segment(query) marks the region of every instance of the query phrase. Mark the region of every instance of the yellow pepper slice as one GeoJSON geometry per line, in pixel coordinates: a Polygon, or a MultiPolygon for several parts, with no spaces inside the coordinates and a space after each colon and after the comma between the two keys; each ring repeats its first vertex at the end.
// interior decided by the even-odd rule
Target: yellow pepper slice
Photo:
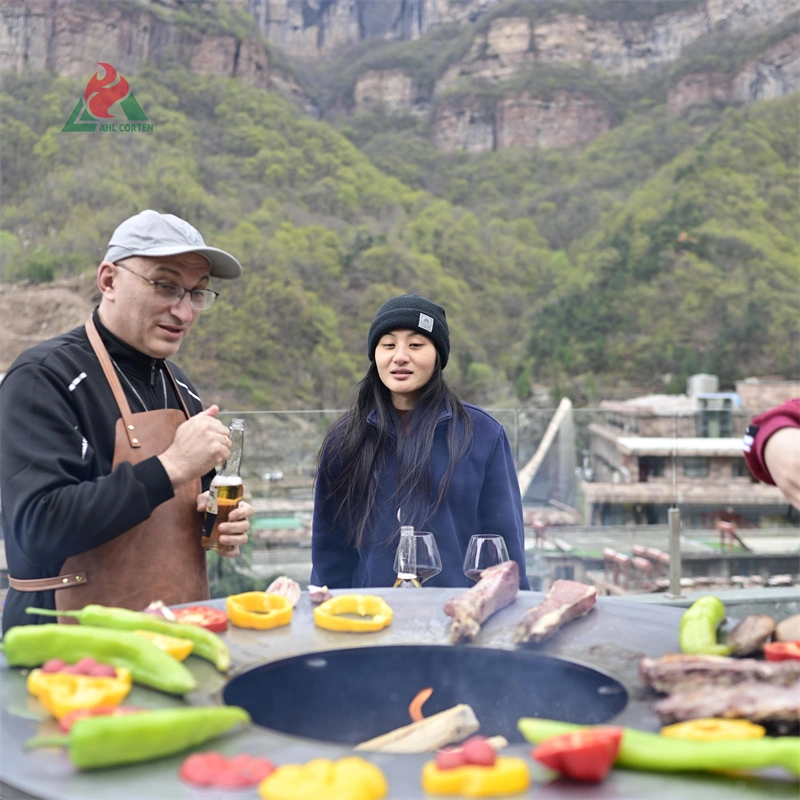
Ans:
{"type": "Polygon", "coordinates": [[[421,778],[422,787],[425,792],[436,795],[460,795],[468,797],[490,797],[516,794],[526,790],[530,784],[530,777],[527,764],[523,759],[515,757],[504,757],[498,756],[493,766],[468,765],[449,769],[439,769],[434,761],[426,762],[423,766],[421,778]]]}
{"type": "Polygon", "coordinates": [[[304,765],[292,764],[281,766],[259,784],[258,792],[263,800],[379,800],[388,794],[388,785],[383,773],[377,766],[357,756],[332,761],[327,759],[314,759],[304,765]]]}
{"type": "Polygon", "coordinates": [[[391,623],[393,615],[392,609],[381,597],[373,595],[349,594],[343,594],[332,598],[322,603],[314,609],[314,620],[318,627],[333,631],[358,632],[369,632],[381,630],[391,623]],[[357,614],[361,619],[339,616],[346,614],[357,614]]]}
{"type": "Polygon", "coordinates": [[[80,709],[89,709],[104,705],[118,706],[130,692],[132,684],[130,671],[126,668],[117,668],[117,677],[98,677],[86,675],[62,673],[45,673],[38,669],[31,670],[27,680],[27,688],[53,716],[60,720],[69,712],[80,709]]]}
{"type": "Polygon", "coordinates": [[[159,633],[154,631],[137,629],[132,632],[147,639],[161,649],[179,661],[185,660],[192,651],[194,647],[194,642],[188,639],[181,638],[159,633]]]}
{"type": "Polygon", "coordinates": [[[226,609],[229,622],[237,627],[265,630],[289,624],[292,618],[293,607],[287,598],[279,594],[255,591],[228,596],[226,600],[226,609]]]}
{"type": "Polygon", "coordinates": [[[765,727],[753,723],[745,719],[699,718],[662,727],[660,733],[665,736],[675,738],[698,740],[740,739],[754,739],[764,737],[766,732],[765,727]]]}

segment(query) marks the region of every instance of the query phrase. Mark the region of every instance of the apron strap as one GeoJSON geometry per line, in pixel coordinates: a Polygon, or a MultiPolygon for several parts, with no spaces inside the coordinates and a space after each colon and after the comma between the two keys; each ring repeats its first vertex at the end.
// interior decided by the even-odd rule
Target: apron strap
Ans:
{"type": "Polygon", "coordinates": [[[84,571],[80,572],[39,579],[16,579],[8,576],[9,586],[17,591],[26,592],[35,592],[52,590],[64,588],[72,586],[84,585],[88,583],[88,574],[84,571]]]}
{"type": "Polygon", "coordinates": [[[164,359],[163,366],[171,382],[176,395],[181,405],[183,412],[188,420],[191,416],[175,379],[169,367],[168,363],[164,359]]]}
{"type": "Polygon", "coordinates": [[[86,332],[90,343],[99,361],[118,406],[131,448],[138,448],[142,445],[136,434],[131,410],[120,381],[106,348],[95,326],[92,315],[91,314],[85,325],[86,332]]]}
{"type": "MultiPolygon", "coordinates": [[[[93,321],[93,315],[90,315],[85,327],[89,341],[99,361],[118,406],[123,423],[131,448],[139,448],[141,444],[137,434],[129,404],[116,371],[113,366],[111,359],[93,321]]],[[[186,419],[191,416],[175,379],[165,359],[163,364],[186,419]]]]}

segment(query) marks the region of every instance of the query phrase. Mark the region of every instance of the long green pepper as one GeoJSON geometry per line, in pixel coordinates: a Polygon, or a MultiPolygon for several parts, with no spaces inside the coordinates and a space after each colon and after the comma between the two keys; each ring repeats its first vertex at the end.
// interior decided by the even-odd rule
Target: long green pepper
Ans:
{"type": "Polygon", "coordinates": [[[117,667],[129,668],[133,681],[170,694],[183,695],[196,688],[196,680],[187,667],[146,639],[131,632],[92,626],[61,624],[14,626],[5,635],[0,645],[10,666],[25,667],[37,667],[51,659],[58,658],[70,664],[86,656],[117,667]]]}
{"type": "Polygon", "coordinates": [[[79,769],[95,769],[151,760],[175,754],[204,743],[226,732],[237,725],[249,723],[250,717],[246,710],[235,706],[200,706],[153,710],[121,716],[99,716],[80,719],[74,722],[67,736],[36,737],[26,742],[25,749],[50,746],[68,746],[70,761],[79,769]]]}
{"type": "MultiPolygon", "coordinates": [[[[756,770],[772,766],[780,766],[800,778],[800,737],[785,736],[751,739],[704,741],[681,739],[625,728],[618,756],[614,765],[639,770],[666,772],[689,771],[756,770]]],[[[528,741],[537,744],[555,735],[583,730],[590,730],[594,727],[535,718],[520,718],[517,726],[528,741]]]]}
{"type": "Polygon", "coordinates": [[[231,658],[228,647],[217,634],[199,626],[180,623],[150,614],[122,608],[91,604],[78,611],[53,611],[48,609],[26,608],[27,613],[48,616],[66,616],[76,618],[81,624],[125,630],[143,629],[170,636],[191,640],[194,645],[192,654],[210,661],[219,671],[224,672],[230,668],[231,658]]]}
{"type": "Polygon", "coordinates": [[[696,600],[682,615],[679,630],[679,644],[682,652],[688,654],[698,654],[727,656],[735,649],[735,645],[718,644],[717,639],[717,629],[724,620],[726,615],[724,603],[718,598],[708,594],[696,600]]]}

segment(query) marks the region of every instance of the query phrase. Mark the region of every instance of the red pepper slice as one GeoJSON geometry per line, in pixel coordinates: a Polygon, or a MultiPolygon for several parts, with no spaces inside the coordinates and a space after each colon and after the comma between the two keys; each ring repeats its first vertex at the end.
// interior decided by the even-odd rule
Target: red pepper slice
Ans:
{"type": "Polygon", "coordinates": [[[763,647],[765,657],[767,661],[800,660],[800,641],[790,641],[786,642],[773,642],[765,643],[763,647]]]}
{"type": "Polygon", "coordinates": [[[190,607],[178,608],[173,611],[178,622],[186,624],[191,624],[203,627],[213,632],[218,633],[226,631],[228,626],[226,613],[222,610],[206,606],[188,606],[190,607]]]}
{"type": "Polygon", "coordinates": [[[580,781],[597,782],[603,780],[611,768],[618,754],[624,729],[610,726],[594,728],[558,735],[545,740],[531,751],[532,757],[538,761],[566,776],[580,781]]]}
{"type": "Polygon", "coordinates": [[[199,786],[212,786],[221,788],[232,789],[255,785],[259,783],[276,769],[273,763],[264,757],[252,756],[248,754],[240,754],[229,759],[216,751],[192,754],[185,759],[179,771],[180,778],[188,783],[199,786]]]}
{"type": "Polygon", "coordinates": [[[74,722],[80,719],[88,717],[109,715],[110,716],[118,716],[135,713],[144,713],[147,709],[131,706],[119,706],[102,705],[91,708],[77,709],[67,713],[59,721],[59,727],[62,732],[68,733],[74,722]]]}

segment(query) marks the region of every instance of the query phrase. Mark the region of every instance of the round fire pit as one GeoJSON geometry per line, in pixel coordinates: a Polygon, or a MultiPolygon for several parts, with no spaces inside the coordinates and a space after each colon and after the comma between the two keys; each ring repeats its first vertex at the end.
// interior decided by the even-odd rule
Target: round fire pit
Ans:
{"type": "Polygon", "coordinates": [[[503,735],[511,742],[524,742],[515,725],[523,715],[584,724],[605,723],[624,709],[629,698],[623,685],[608,674],[575,661],[531,652],[450,646],[412,646],[408,645],[342,649],[306,654],[258,666],[230,679],[223,692],[224,702],[246,708],[255,723],[287,734],[341,744],[355,744],[411,723],[407,706],[420,690],[432,686],[433,693],[422,709],[426,717],[463,702],[473,707],[484,735],[503,735]]]}

